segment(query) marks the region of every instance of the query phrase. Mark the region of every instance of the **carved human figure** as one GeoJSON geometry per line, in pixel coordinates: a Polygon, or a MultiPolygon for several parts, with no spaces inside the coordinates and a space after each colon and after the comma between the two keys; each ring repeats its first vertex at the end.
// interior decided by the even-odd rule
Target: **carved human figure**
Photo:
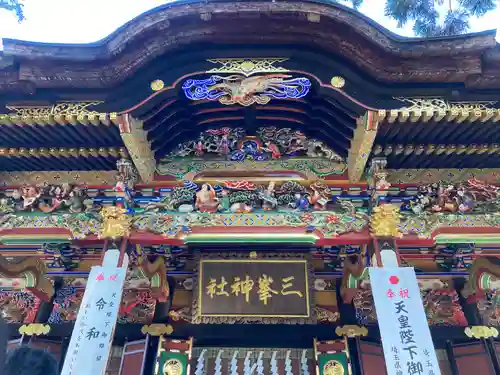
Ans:
{"type": "Polygon", "coordinates": [[[218,199],[216,197],[213,187],[209,184],[206,183],[201,186],[201,190],[196,193],[196,200],[195,207],[201,212],[216,212],[217,208],[219,205],[218,199]]]}
{"type": "Polygon", "coordinates": [[[309,202],[313,205],[313,210],[326,210],[328,202],[330,198],[330,191],[328,186],[322,183],[318,182],[311,185],[312,194],[309,198],[309,202]]]}
{"type": "Polygon", "coordinates": [[[272,141],[266,141],[265,144],[264,150],[271,153],[271,158],[273,159],[277,159],[281,158],[281,152],[279,148],[276,144],[271,142],[272,141]]]}
{"type": "Polygon", "coordinates": [[[33,186],[24,186],[21,190],[22,205],[21,209],[24,210],[35,210],[37,207],[38,199],[40,198],[41,194],[40,190],[37,187],[33,186]]]}
{"type": "Polygon", "coordinates": [[[265,210],[271,210],[276,208],[277,204],[277,200],[275,196],[275,182],[270,182],[267,188],[261,194],[261,199],[263,200],[262,207],[265,210]]]}

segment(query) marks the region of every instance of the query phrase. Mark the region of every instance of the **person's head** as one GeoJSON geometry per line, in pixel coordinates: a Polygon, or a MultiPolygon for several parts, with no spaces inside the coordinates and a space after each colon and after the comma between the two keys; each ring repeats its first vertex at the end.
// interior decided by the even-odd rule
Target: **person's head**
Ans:
{"type": "Polygon", "coordinates": [[[4,370],[1,374],[8,375],[58,375],[58,365],[56,360],[46,351],[29,347],[23,346],[12,351],[8,354],[4,370]]]}

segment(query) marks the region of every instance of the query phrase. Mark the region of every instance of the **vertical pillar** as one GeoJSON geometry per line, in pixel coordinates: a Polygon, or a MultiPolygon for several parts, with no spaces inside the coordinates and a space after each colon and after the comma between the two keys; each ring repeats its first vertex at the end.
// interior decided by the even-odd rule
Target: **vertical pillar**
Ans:
{"type": "Polygon", "coordinates": [[[91,270],[79,313],[76,320],[62,371],[62,375],[84,375],[88,374],[103,375],[105,372],[117,319],[128,265],[128,254],[122,254],[117,250],[107,250],[104,259],[102,266],[94,266],[91,270]]]}

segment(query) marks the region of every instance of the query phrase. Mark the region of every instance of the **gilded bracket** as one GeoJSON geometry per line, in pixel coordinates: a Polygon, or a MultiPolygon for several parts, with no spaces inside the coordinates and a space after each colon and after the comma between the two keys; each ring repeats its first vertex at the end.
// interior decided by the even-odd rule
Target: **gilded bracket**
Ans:
{"type": "Polygon", "coordinates": [[[363,174],[370,155],[377,132],[378,122],[374,112],[368,111],[366,114],[357,120],[357,124],[349,151],[347,160],[348,170],[348,174],[350,182],[353,183],[359,182],[363,174]]]}
{"type": "Polygon", "coordinates": [[[147,133],[143,128],[143,123],[127,114],[119,116],[119,121],[120,135],[136,168],[143,183],[149,183],[153,180],[156,167],[156,161],[150,143],[147,139],[147,133]]]}

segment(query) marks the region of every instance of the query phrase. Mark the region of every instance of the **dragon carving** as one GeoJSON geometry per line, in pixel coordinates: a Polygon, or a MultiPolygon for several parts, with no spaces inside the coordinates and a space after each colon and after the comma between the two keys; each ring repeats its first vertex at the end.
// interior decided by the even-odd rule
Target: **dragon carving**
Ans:
{"type": "Polygon", "coordinates": [[[190,79],[185,82],[182,87],[187,97],[192,100],[217,100],[222,104],[228,105],[239,104],[243,106],[249,106],[253,104],[267,104],[272,98],[279,99],[295,99],[303,97],[309,92],[311,85],[309,79],[303,77],[299,78],[293,78],[289,75],[279,74],[271,74],[248,77],[241,75],[231,75],[226,77],[218,76],[211,76],[210,78],[202,80],[196,80],[190,79]]]}

